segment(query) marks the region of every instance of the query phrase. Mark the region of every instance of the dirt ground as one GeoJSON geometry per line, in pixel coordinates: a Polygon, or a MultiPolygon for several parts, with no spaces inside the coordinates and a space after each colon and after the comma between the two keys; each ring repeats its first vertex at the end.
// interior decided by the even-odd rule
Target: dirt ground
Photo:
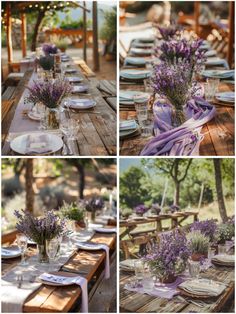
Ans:
{"type": "MultiPolygon", "coordinates": [[[[100,64],[100,70],[96,72],[95,72],[98,79],[116,80],[116,61],[107,61],[103,55],[102,57],[100,52],[100,58],[99,56],[100,64]]],[[[72,57],[82,57],[83,54],[82,49],[71,48],[67,50],[67,53],[72,57]]],[[[93,62],[92,49],[90,48],[91,49],[87,49],[87,63],[89,67],[93,70],[93,62]]],[[[6,48],[2,48],[2,67],[7,67],[7,52],[6,48]]],[[[14,50],[13,53],[13,58],[14,62],[15,62],[19,61],[22,57],[21,56],[21,50],[14,50]]],[[[30,51],[28,51],[26,55],[30,55],[30,51]]],[[[3,73],[5,72],[4,70],[3,73]]],[[[4,77],[3,80],[5,79],[4,77]]]]}

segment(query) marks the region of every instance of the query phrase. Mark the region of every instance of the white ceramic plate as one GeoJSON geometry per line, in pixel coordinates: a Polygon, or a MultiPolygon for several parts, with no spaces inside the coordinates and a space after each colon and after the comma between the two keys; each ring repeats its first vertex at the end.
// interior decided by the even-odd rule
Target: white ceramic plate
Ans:
{"type": "Polygon", "coordinates": [[[62,148],[63,144],[63,143],[62,139],[58,136],[53,134],[47,133],[48,134],[42,133],[37,133],[33,134],[31,133],[27,134],[21,135],[15,138],[10,142],[10,146],[12,150],[21,155],[26,155],[26,146],[27,138],[29,135],[34,137],[35,135],[36,141],[39,136],[46,135],[47,137],[47,141],[49,144],[46,148],[45,152],[43,152],[37,153],[36,151],[31,155],[39,155],[50,154],[56,152],[62,148]]]}
{"type": "Polygon", "coordinates": [[[46,285],[55,286],[67,286],[76,284],[70,281],[74,279],[72,278],[78,277],[74,274],[66,273],[66,275],[65,277],[63,276],[63,272],[52,272],[48,274],[51,275],[49,274],[53,275],[60,276],[65,278],[66,278],[64,282],[63,281],[61,282],[55,282],[49,281],[42,279],[39,277],[38,276],[38,280],[42,283],[46,285]],[[69,281],[68,279],[69,277],[69,281]]]}
{"type": "Polygon", "coordinates": [[[145,79],[149,77],[150,77],[151,73],[150,71],[146,70],[141,71],[139,70],[130,70],[132,69],[128,70],[129,69],[120,71],[120,76],[123,78],[133,80],[131,79],[137,80],[141,79],[139,80],[145,79]]]}
{"type": "Polygon", "coordinates": [[[72,93],[80,93],[87,92],[88,90],[88,86],[86,85],[74,85],[73,88],[72,93]]]}
{"type": "Polygon", "coordinates": [[[94,100],[90,99],[69,99],[68,102],[68,107],[74,109],[88,109],[92,108],[96,106],[96,102],[94,100]]]}
{"type": "Polygon", "coordinates": [[[9,259],[14,258],[21,256],[21,252],[19,248],[6,248],[2,247],[1,250],[1,258],[5,259],[9,259]]]}
{"type": "Polygon", "coordinates": [[[206,56],[204,57],[209,57],[216,56],[216,51],[214,50],[211,50],[207,51],[204,55],[206,56]]]}
{"type": "Polygon", "coordinates": [[[76,73],[78,71],[75,69],[67,69],[66,68],[65,73],[76,73]]]}
{"type": "Polygon", "coordinates": [[[153,52],[153,50],[151,49],[135,48],[131,48],[130,51],[130,53],[137,55],[151,55],[153,52]]]}
{"type": "Polygon", "coordinates": [[[128,65],[134,65],[145,66],[146,64],[146,60],[144,58],[134,57],[128,57],[125,59],[125,63],[128,65]]]}
{"type": "Polygon", "coordinates": [[[216,95],[216,99],[223,102],[230,103],[234,103],[235,101],[235,93],[233,92],[224,92],[220,93],[217,93],[216,95]]]}
{"type": "Polygon", "coordinates": [[[119,98],[119,100],[120,104],[129,105],[133,105],[134,103],[133,97],[138,94],[139,96],[139,94],[143,95],[144,99],[145,100],[148,96],[148,99],[150,95],[147,93],[141,93],[137,91],[127,90],[125,91],[120,91],[119,98]]]}
{"type": "Polygon", "coordinates": [[[28,112],[28,116],[31,120],[40,121],[41,119],[41,118],[40,114],[34,111],[30,111],[28,112]]]}
{"type": "Polygon", "coordinates": [[[67,80],[71,83],[79,83],[83,81],[83,78],[79,77],[66,77],[66,81],[67,80]]]}
{"type": "Polygon", "coordinates": [[[232,70],[206,70],[202,72],[202,75],[206,77],[213,78],[215,78],[224,79],[233,77],[234,73],[234,71],[232,70]]]}

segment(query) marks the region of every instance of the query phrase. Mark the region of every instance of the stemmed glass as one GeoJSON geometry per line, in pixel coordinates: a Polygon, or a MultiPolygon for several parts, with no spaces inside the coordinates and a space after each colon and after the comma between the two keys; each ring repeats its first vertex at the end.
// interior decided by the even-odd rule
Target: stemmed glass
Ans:
{"type": "Polygon", "coordinates": [[[20,265],[23,266],[29,265],[28,264],[28,263],[25,258],[25,254],[27,250],[27,246],[28,240],[26,236],[23,234],[21,233],[16,235],[17,244],[20,249],[21,253],[21,261],[20,265]]]}
{"type": "Polygon", "coordinates": [[[58,239],[54,239],[46,241],[46,248],[47,254],[49,258],[49,262],[51,263],[52,269],[53,267],[53,262],[54,262],[59,249],[59,243],[58,239]]]}
{"type": "Polygon", "coordinates": [[[75,140],[76,140],[79,129],[79,126],[78,121],[74,120],[75,119],[68,118],[68,119],[64,117],[65,118],[60,119],[60,129],[65,136],[67,144],[68,152],[69,155],[72,155],[73,153],[70,147],[70,141],[75,140]]]}

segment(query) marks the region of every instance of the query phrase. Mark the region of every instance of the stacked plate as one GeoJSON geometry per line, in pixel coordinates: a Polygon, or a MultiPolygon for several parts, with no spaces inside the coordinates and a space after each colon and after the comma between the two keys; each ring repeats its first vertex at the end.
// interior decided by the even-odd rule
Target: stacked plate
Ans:
{"type": "Polygon", "coordinates": [[[140,130],[138,125],[135,120],[124,120],[120,122],[120,136],[121,140],[123,138],[132,137],[140,134],[140,130]]]}
{"type": "Polygon", "coordinates": [[[77,110],[90,109],[96,106],[96,102],[94,100],[90,99],[68,99],[67,103],[67,107],[73,109],[77,110]]]}
{"type": "Polygon", "coordinates": [[[124,64],[127,65],[132,65],[142,67],[140,66],[145,67],[146,63],[146,60],[144,58],[136,57],[128,57],[124,59],[126,60],[125,61],[124,64]]]}
{"type": "Polygon", "coordinates": [[[83,81],[83,78],[79,77],[66,77],[65,79],[69,81],[71,83],[79,83],[83,81]]]}
{"type": "Polygon", "coordinates": [[[134,271],[134,264],[135,260],[133,259],[127,259],[125,260],[120,262],[120,269],[126,271],[134,271]]]}
{"type": "Polygon", "coordinates": [[[88,91],[88,86],[86,85],[74,85],[72,91],[72,93],[83,93],[88,91]]]}
{"type": "Polygon", "coordinates": [[[217,93],[215,96],[217,100],[228,103],[234,103],[235,101],[235,93],[233,92],[220,92],[222,93],[217,93]]]}
{"type": "Polygon", "coordinates": [[[234,70],[206,70],[202,72],[202,75],[205,77],[214,78],[223,79],[230,78],[234,76],[234,70]]]}
{"type": "Polygon", "coordinates": [[[152,55],[153,51],[152,49],[136,48],[134,47],[130,49],[130,53],[134,55],[137,55],[148,56],[152,55]]]}
{"type": "Polygon", "coordinates": [[[142,43],[154,43],[155,42],[155,38],[153,37],[140,37],[142,38],[137,38],[136,41],[142,43]]]}
{"type": "Polygon", "coordinates": [[[208,50],[210,51],[206,51],[204,55],[206,56],[204,57],[209,57],[216,56],[217,53],[216,50],[208,50]]]}
{"type": "Polygon", "coordinates": [[[220,295],[226,288],[226,286],[222,283],[216,281],[205,279],[196,279],[192,280],[186,281],[182,283],[177,287],[182,291],[183,294],[191,295],[191,297],[203,298],[216,297],[220,295]]]}
{"type": "Polygon", "coordinates": [[[212,263],[213,263],[220,266],[225,266],[234,267],[235,263],[235,255],[215,255],[212,259],[212,263]]]}
{"type": "Polygon", "coordinates": [[[149,98],[149,94],[147,93],[142,93],[135,91],[129,90],[125,90],[127,91],[120,91],[119,98],[120,107],[130,107],[130,110],[134,110],[134,99],[133,101],[134,96],[138,94],[142,94],[144,101],[148,96],[149,98]]]}
{"type": "Polygon", "coordinates": [[[228,64],[226,60],[224,59],[222,59],[218,57],[210,57],[212,58],[208,58],[205,62],[205,65],[210,66],[215,66],[220,65],[218,66],[222,65],[226,68],[228,68],[228,64]]]}
{"type": "Polygon", "coordinates": [[[151,71],[147,70],[141,70],[128,69],[120,71],[120,78],[123,80],[128,81],[141,82],[145,79],[150,77],[151,73],[151,71]]]}
{"type": "Polygon", "coordinates": [[[1,258],[6,259],[15,258],[21,256],[21,252],[19,248],[17,247],[11,247],[7,248],[3,247],[1,249],[1,258]]]}
{"type": "Polygon", "coordinates": [[[139,48],[151,48],[153,47],[153,43],[148,43],[140,42],[136,40],[134,42],[133,40],[132,47],[139,48]]]}

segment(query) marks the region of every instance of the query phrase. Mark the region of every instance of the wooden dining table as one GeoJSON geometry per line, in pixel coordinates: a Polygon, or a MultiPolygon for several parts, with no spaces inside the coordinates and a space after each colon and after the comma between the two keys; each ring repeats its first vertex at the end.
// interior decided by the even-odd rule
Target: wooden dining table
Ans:
{"type": "Polygon", "coordinates": [[[203,313],[226,312],[233,312],[232,306],[234,298],[234,291],[235,287],[234,280],[234,268],[232,267],[213,266],[206,271],[201,273],[201,278],[205,278],[211,280],[215,280],[223,283],[227,286],[225,290],[219,297],[212,299],[202,299],[201,307],[199,305],[200,301],[197,299],[181,296],[184,299],[180,299],[176,296],[171,299],[167,299],[129,291],[125,288],[125,284],[134,281],[134,273],[124,271],[120,269],[120,312],[143,313],[203,313]]]}
{"type": "MultiPolygon", "coordinates": [[[[234,105],[217,101],[214,97],[214,101],[210,102],[216,107],[216,114],[214,118],[203,126],[201,133],[204,137],[200,145],[199,154],[203,156],[230,156],[234,155],[234,116],[235,114],[234,105]]],[[[135,156],[139,155],[149,139],[142,137],[141,132],[135,136],[120,139],[120,155],[128,156],[130,155],[135,156]]],[[[120,79],[120,91],[131,90],[141,92],[145,92],[145,87],[143,82],[125,82],[120,79]]],[[[120,106],[120,120],[137,119],[136,113],[134,107],[130,108],[131,107],[120,106]]],[[[234,91],[234,84],[226,82],[228,80],[220,80],[219,91],[220,92],[234,91]]],[[[141,67],[137,68],[129,65],[123,65],[121,69],[133,69],[146,70],[147,68],[141,67]]],[[[134,57],[138,57],[129,52],[133,42],[132,40],[130,46],[127,56],[134,57]]],[[[214,66],[207,66],[207,69],[222,69],[222,67],[214,66]]],[[[198,83],[203,83],[205,79],[201,77],[198,83]]],[[[150,106],[148,110],[152,112],[152,108],[150,106]]]]}
{"type": "MultiPolygon", "coordinates": [[[[193,217],[193,221],[197,221],[198,219],[198,212],[190,211],[186,212],[178,212],[171,214],[161,214],[155,217],[147,216],[149,217],[137,217],[140,219],[130,218],[126,220],[120,220],[120,230],[122,227],[122,231],[120,233],[120,239],[122,239],[128,235],[130,235],[137,227],[146,225],[151,223],[155,225],[155,227],[150,229],[150,232],[156,231],[159,232],[163,231],[163,227],[162,222],[166,220],[171,220],[171,223],[170,228],[172,229],[177,227],[181,227],[182,222],[183,222],[190,217],[193,217]]],[[[136,232],[138,233],[148,233],[148,229],[144,229],[143,231],[136,232]]]]}
{"type": "MultiPolygon", "coordinates": [[[[99,81],[96,77],[85,76],[78,65],[70,57],[68,69],[75,69],[77,73],[69,74],[65,76],[77,76],[83,79],[82,84],[88,85],[88,92],[73,94],[69,97],[74,99],[83,98],[88,98],[96,101],[96,106],[90,109],[76,110],[68,110],[67,115],[68,119],[71,118],[77,121],[79,126],[79,131],[75,140],[70,141],[70,148],[71,152],[69,152],[64,136],[60,130],[44,130],[41,132],[55,134],[62,138],[64,143],[64,147],[52,155],[59,155],[94,156],[112,156],[116,155],[116,113],[114,105],[107,101],[102,92],[98,89],[99,81]]],[[[26,88],[29,84],[38,79],[38,73],[31,70],[26,71],[17,88],[14,99],[13,104],[11,108],[2,122],[2,156],[19,155],[10,149],[10,141],[19,136],[25,134],[31,134],[39,132],[39,121],[33,121],[28,117],[28,113],[31,108],[32,104],[25,104],[24,100],[28,92],[26,88]]]]}
{"type": "MultiPolygon", "coordinates": [[[[53,312],[57,313],[60,312],[64,313],[66,312],[77,311],[80,306],[81,298],[81,287],[74,285],[63,287],[59,287],[42,284],[40,287],[27,298],[23,306],[23,312],[31,313],[34,312],[53,312]]],[[[81,249],[79,249],[74,251],[68,261],[63,265],[59,271],[63,274],[72,274],[81,276],[86,278],[88,282],[88,289],[89,301],[97,288],[99,283],[104,276],[106,254],[104,250],[88,251],[81,249]]],[[[96,232],[93,236],[90,241],[96,243],[106,244],[110,249],[110,263],[115,260],[116,252],[116,233],[100,233],[96,232]]],[[[2,260],[2,274],[5,274],[20,262],[20,258],[2,260]]],[[[29,255],[36,254],[36,250],[33,245],[29,251],[29,255]]]]}

